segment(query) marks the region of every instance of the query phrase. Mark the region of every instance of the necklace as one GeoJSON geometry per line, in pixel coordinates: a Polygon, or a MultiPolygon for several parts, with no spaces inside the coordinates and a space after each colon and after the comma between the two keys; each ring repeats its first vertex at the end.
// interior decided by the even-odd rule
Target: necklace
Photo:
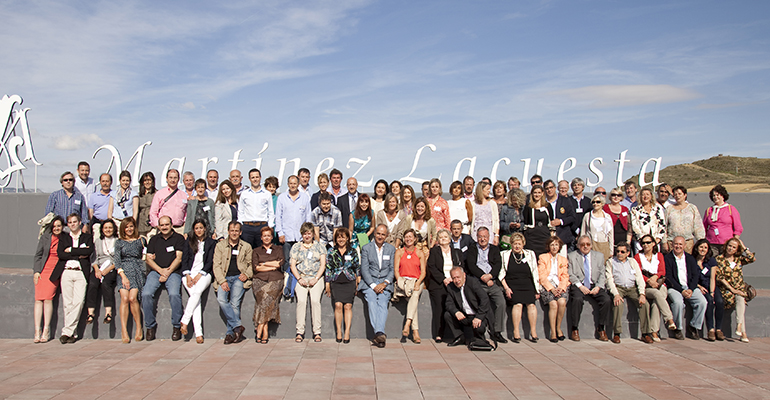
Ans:
{"type": "Polygon", "coordinates": [[[513,253],[513,257],[516,262],[517,263],[521,263],[524,257],[524,253],[516,254],[518,253],[513,253]]]}

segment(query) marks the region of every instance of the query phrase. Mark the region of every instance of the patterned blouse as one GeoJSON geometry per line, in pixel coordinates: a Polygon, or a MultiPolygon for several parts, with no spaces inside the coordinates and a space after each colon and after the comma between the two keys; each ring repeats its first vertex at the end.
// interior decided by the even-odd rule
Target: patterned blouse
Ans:
{"type": "Polygon", "coordinates": [[[326,250],[324,246],[316,241],[307,249],[303,247],[303,242],[296,243],[292,248],[290,254],[290,259],[296,262],[296,267],[301,276],[315,276],[318,272],[320,268],[320,261],[322,256],[325,256],[326,250]]]}
{"type": "Polygon", "coordinates": [[[441,229],[450,229],[450,212],[449,207],[447,201],[440,196],[435,196],[437,197],[427,198],[431,208],[431,216],[435,221],[437,231],[441,229]]]}
{"type": "Polygon", "coordinates": [[[343,256],[336,247],[328,250],[327,257],[327,267],[325,271],[325,282],[331,282],[336,281],[339,276],[343,274],[350,281],[355,281],[360,272],[360,265],[358,253],[354,248],[350,248],[343,256]]]}
{"type": "Polygon", "coordinates": [[[735,289],[740,291],[744,291],[746,286],[745,282],[743,278],[742,267],[755,261],[755,254],[746,251],[744,254],[734,257],[735,267],[731,268],[730,263],[722,255],[716,256],[716,261],[717,267],[715,276],[717,283],[721,290],[724,302],[725,309],[731,309],[735,307],[735,299],[734,294],[721,284],[721,280],[724,280],[728,283],[735,289]]]}
{"type": "Polygon", "coordinates": [[[677,236],[681,236],[688,240],[694,240],[696,241],[705,237],[705,229],[698,208],[689,202],[684,209],[678,210],[671,206],[666,209],[666,220],[668,241],[672,241],[677,236]]]}
{"type": "Polygon", "coordinates": [[[655,202],[648,214],[643,205],[638,205],[632,208],[630,212],[632,228],[634,234],[634,238],[638,240],[646,234],[650,234],[657,240],[665,241],[666,237],[666,224],[665,209],[655,202]]]}

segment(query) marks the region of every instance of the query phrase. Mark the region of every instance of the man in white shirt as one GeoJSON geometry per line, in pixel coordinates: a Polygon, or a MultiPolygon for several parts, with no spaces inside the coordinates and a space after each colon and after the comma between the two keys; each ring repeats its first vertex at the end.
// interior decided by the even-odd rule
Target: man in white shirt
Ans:
{"type": "Polygon", "coordinates": [[[254,168],[250,170],[248,175],[251,186],[241,192],[238,204],[238,221],[243,224],[242,234],[241,239],[248,243],[254,248],[261,246],[261,229],[266,226],[274,227],[275,223],[272,196],[267,190],[261,187],[261,173],[258,169],[254,168]]]}
{"type": "Polygon", "coordinates": [[[385,347],[386,337],[384,331],[388,313],[388,305],[393,293],[395,249],[390,243],[384,243],[389,231],[385,224],[380,224],[375,229],[374,240],[361,248],[361,280],[357,289],[363,293],[368,306],[370,323],[375,335],[373,341],[379,348],[385,347]]]}
{"type": "Polygon", "coordinates": [[[633,305],[637,307],[642,338],[645,343],[653,343],[649,321],[649,304],[646,300],[645,285],[640,268],[633,258],[629,258],[630,247],[627,243],[623,242],[616,246],[615,256],[606,262],[606,274],[608,290],[613,297],[613,310],[614,330],[613,343],[620,343],[620,335],[622,331],[622,318],[625,299],[629,299],[633,305]]]}
{"type": "Polygon", "coordinates": [[[207,171],[207,178],[206,176],[207,184],[206,191],[207,197],[215,201],[218,195],[218,190],[219,178],[218,171],[214,169],[210,169],[212,170],[207,171]]]}
{"type": "MultiPolygon", "coordinates": [[[[337,199],[347,193],[341,188],[341,184],[343,177],[342,172],[335,168],[330,171],[329,177],[330,181],[330,185],[329,192],[337,199]]],[[[334,203],[336,204],[336,200],[334,203]]]]}
{"type": "Polygon", "coordinates": [[[299,189],[302,193],[307,194],[309,198],[311,196],[309,183],[310,181],[310,173],[309,169],[303,167],[298,170],[299,185],[299,189]]]}
{"type": "Polygon", "coordinates": [[[310,197],[302,192],[299,184],[300,180],[297,176],[293,175],[288,178],[288,184],[289,190],[279,195],[276,203],[275,216],[275,231],[278,236],[278,240],[282,244],[284,252],[284,265],[290,265],[290,259],[291,247],[302,239],[300,229],[303,223],[307,222],[311,222],[310,197]]]}
{"type": "Polygon", "coordinates": [[[90,164],[84,161],[78,162],[77,174],[78,172],[78,177],[75,181],[75,187],[83,196],[86,200],[87,205],[88,207],[88,200],[91,194],[96,192],[98,188],[95,184],[94,180],[90,176],[90,164]]]}

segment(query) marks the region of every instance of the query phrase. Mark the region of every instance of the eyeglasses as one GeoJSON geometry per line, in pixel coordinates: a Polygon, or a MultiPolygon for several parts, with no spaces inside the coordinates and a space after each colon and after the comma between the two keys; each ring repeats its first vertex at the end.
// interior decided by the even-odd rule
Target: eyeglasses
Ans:
{"type": "Polygon", "coordinates": [[[542,181],[538,181],[540,180],[536,181],[531,181],[531,184],[534,185],[538,185],[542,183],[542,181]]]}
{"type": "Polygon", "coordinates": [[[641,242],[641,244],[646,245],[648,245],[653,243],[655,242],[649,241],[645,241],[641,242]]]}
{"type": "Polygon", "coordinates": [[[72,182],[75,180],[72,178],[66,178],[61,180],[63,181],[61,182],[72,182]]]}
{"type": "Polygon", "coordinates": [[[586,243],[581,243],[580,246],[582,247],[591,246],[591,243],[589,242],[584,242],[586,243]]]}
{"type": "Polygon", "coordinates": [[[594,201],[590,204],[601,204],[601,202],[599,201],[594,201]]]}
{"type": "Polygon", "coordinates": [[[609,196],[614,197],[621,197],[624,195],[620,194],[612,194],[609,196]]]}
{"type": "Polygon", "coordinates": [[[624,254],[628,252],[625,250],[617,250],[618,255],[619,254],[624,254]]]}
{"type": "Polygon", "coordinates": [[[608,194],[607,193],[606,191],[596,191],[595,194],[604,195],[608,194]]]}

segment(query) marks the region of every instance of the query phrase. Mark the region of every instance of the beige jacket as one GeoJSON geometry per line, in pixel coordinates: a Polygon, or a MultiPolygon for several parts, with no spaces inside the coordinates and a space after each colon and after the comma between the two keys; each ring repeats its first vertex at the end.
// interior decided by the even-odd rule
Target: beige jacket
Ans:
{"type": "Polygon", "coordinates": [[[237,249],[238,253],[236,262],[239,270],[249,278],[243,284],[245,290],[251,287],[253,273],[252,264],[252,246],[243,240],[239,240],[239,243],[235,249],[230,246],[228,238],[218,242],[214,250],[213,265],[212,271],[214,276],[212,285],[216,291],[221,284],[225,282],[228,268],[229,268],[230,258],[233,250],[237,249]]]}

